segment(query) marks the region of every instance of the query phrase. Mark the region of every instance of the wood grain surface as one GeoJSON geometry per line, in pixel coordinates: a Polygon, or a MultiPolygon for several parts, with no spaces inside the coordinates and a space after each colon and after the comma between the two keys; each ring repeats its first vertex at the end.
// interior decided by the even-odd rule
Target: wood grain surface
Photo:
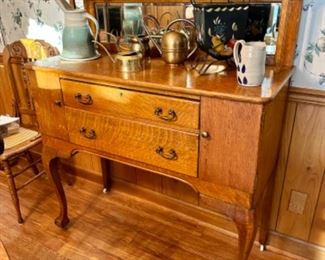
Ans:
{"type": "Polygon", "coordinates": [[[9,260],[9,256],[8,255],[5,247],[4,246],[3,242],[0,240],[0,259],[5,260],[9,260]]]}
{"type": "MultiPolygon", "coordinates": [[[[254,201],[258,201],[263,194],[267,188],[269,182],[273,182],[275,175],[282,133],[284,121],[285,112],[287,103],[287,97],[288,87],[284,87],[278,95],[272,102],[265,105],[263,109],[262,122],[258,156],[259,156],[258,160],[257,173],[255,185],[255,194],[254,201]]],[[[269,205],[271,203],[272,199],[266,203],[269,205]]],[[[269,191],[271,192],[271,198],[273,195],[273,191],[269,191]]]]}
{"type": "Polygon", "coordinates": [[[323,247],[325,247],[325,232],[324,234],[325,226],[325,211],[324,213],[325,205],[325,169],[324,167],[323,180],[321,190],[319,194],[317,206],[314,217],[309,239],[310,242],[314,243],[323,247]]]}
{"type": "Polygon", "coordinates": [[[203,96],[201,106],[203,112],[201,116],[201,130],[209,132],[209,138],[201,138],[200,149],[200,161],[199,178],[205,181],[218,183],[220,185],[229,186],[246,192],[253,193],[254,188],[258,156],[259,141],[261,128],[262,106],[257,104],[251,104],[205,97],[203,96]],[[211,161],[207,158],[213,158],[211,161]]]}
{"type": "Polygon", "coordinates": [[[279,70],[277,67],[271,67],[267,66],[264,80],[261,87],[249,87],[251,88],[242,87],[237,84],[236,73],[234,69],[228,70],[223,74],[218,75],[210,74],[212,75],[201,76],[193,70],[189,70],[184,66],[170,66],[160,59],[151,59],[151,66],[142,71],[134,73],[123,73],[116,68],[111,62],[108,57],[102,57],[94,61],[84,62],[81,63],[61,61],[59,57],[55,57],[29,64],[29,67],[42,71],[50,71],[59,73],[62,78],[75,77],[88,82],[103,84],[109,82],[110,86],[117,86],[127,88],[131,86],[144,88],[148,91],[171,91],[174,93],[181,93],[187,95],[197,95],[216,97],[246,102],[261,103],[268,102],[273,99],[287,82],[293,73],[292,67],[279,70]]]}
{"type": "Polygon", "coordinates": [[[296,114],[296,109],[297,105],[293,102],[289,102],[287,105],[286,117],[283,129],[282,136],[280,151],[278,157],[277,167],[275,175],[275,183],[273,199],[272,204],[272,213],[270,227],[273,230],[275,230],[277,221],[278,219],[279,209],[286,172],[290,146],[291,144],[293,127],[296,114]]]}
{"type": "MultiPolygon", "coordinates": [[[[207,260],[234,260],[237,252],[236,238],[221,233],[210,225],[199,220],[135,196],[131,192],[126,193],[113,188],[109,195],[102,193],[101,185],[81,180],[77,178],[73,186],[65,186],[70,201],[69,208],[73,220],[68,230],[59,229],[53,223],[53,218],[56,214],[56,207],[57,203],[54,191],[49,184],[47,178],[42,178],[28,189],[22,190],[21,195],[22,210],[27,217],[23,226],[17,225],[9,194],[6,189],[5,179],[0,175],[0,208],[1,212],[0,225],[1,232],[0,237],[7,250],[10,259],[71,259],[75,260],[92,259],[122,259],[139,260],[171,259],[178,260],[184,259],[207,260]]],[[[267,259],[272,260],[289,260],[290,258],[268,251],[261,252],[254,246],[250,259],[255,260],[267,259]]],[[[24,178],[17,182],[23,182],[24,178]]]]}
{"type": "Polygon", "coordinates": [[[73,143],[98,150],[103,151],[135,160],[151,164],[191,176],[197,176],[198,146],[198,138],[197,134],[193,134],[150,126],[127,120],[121,120],[116,118],[78,110],[66,107],[66,119],[68,124],[69,134],[69,140],[73,143]],[[96,134],[96,139],[89,139],[80,134],[80,129],[83,127],[88,131],[94,130],[96,134]],[[162,152],[164,156],[169,157],[169,152],[172,148],[176,153],[177,158],[173,159],[164,158],[155,151],[159,147],[163,148],[162,152]]]}
{"type": "Polygon", "coordinates": [[[8,114],[13,115],[14,112],[13,107],[13,95],[11,91],[10,90],[8,82],[8,77],[5,71],[4,66],[4,65],[0,63],[0,81],[1,79],[0,89],[1,93],[0,98],[1,103],[0,105],[1,113],[4,114],[8,114]]]}
{"type": "Polygon", "coordinates": [[[41,71],[28,71],[31,92],[33,96],[34,103],[39,124],[39,129],[41,133],[47,133],[47,134],[64,140],[68,140],[68,135],[65,118],[64,108],[62,105],[62,94],[58,74],[54,73],[45,73],[41,71]],[[61,102],[61,103],[57,104],[56,102],[61,102]]]}
{"type": "MultiPolygon", "coordinates": [[[[212,226],[222,233],[231,236],[236,237],[236,228],[233,222],[228,218],[212,211],[206,209],[211,209],[210,202],[211,198],[200,196],[199,200],[200,204],[198,206],[188,203],[184,194],[175,194],[181,196],[183,200],[176,200],[171,197],[173,194],[170,193],[165,196],[160,193],[154,192],[147,188],[143,188],[139,185],[132,184],[131,181],[125,181],[121,179],[117,173],[121,170],[123,170],[123,174],[128,173],[132,174],[132,167],[129,171],[125,170],[128,166],[120,164],[122,168],[118,167],[110,168],[115,172],[114,187],[113,187],[116,191],[133,195],[156,204],[176,211],[187,216],[198,220],[212,226]]],[[[289,236],[270,230],[267,248],[268,251],[273,251],[287,256],[291,259],[309,259],[316,260],[323,259],[325,255],[323,248],[302,240],[295,239],[289,236]]],[[[92,180],[101,185],[102,181],[101,178],[93,179],[89,172],[86,172],[85,169],[79,169],[77,170],[73,167],[69,166],[64,168],[64,171],[69,174],[70,181],[79,176],[88,180],[92,180]]],[[[174,193],[179,190],[174,189],[174,193]]]]}
{"type": "MultiPolygon", "coordinates": [[[[277,230],[301,239],[308,240],[320,189],[321,187],[325,164],[325,134],[325,107],[312,105],[298,104],[297,109],[297,114],[294,129],[292,136],[291,150],[288,161],[287,169],[281,203],[277,230]],[[296,214],[288,209],[293,191],[299,192],[307,194],[307,200],[304,206],[303,214],[296,214]],[[295,174],[299,171],[299,175],[295,174]]],[[[298,202],[297,207],[301,207],[298,202]]]]}
{"type": "Polygon", "coordinates": [[[126,116],[131,118],[144,119],[161,123],[164,123],[169,126],[175,125],[190,128],[197,129],[199,120],[199,102],[178,98],[154,95],[135,91],[131,91],[107,86],[91,84],[68,80],[61,80],[61,84],[64,98],[64,104],[71,107],[87,110],[92,112],[105,113],[116,116],[126,116]],[[83,98],[90,96],[92,101],[91,104],[83,104],[84,101],[75,98],[75,94],[81,94],[83,98]],[[160,108],[161,110],[161,115],[157,115],[155,111],[160,108]],[[169,114],[169,111],[174,111],[175,117],[169,114]]]}

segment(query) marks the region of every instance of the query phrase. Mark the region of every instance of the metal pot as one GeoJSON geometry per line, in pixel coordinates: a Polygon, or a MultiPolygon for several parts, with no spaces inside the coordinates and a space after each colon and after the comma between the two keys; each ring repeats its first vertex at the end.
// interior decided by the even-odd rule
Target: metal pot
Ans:
{"type": "Polygon", "coordinates": [[[136,52],[120,52],[116,54],[115,59],[115,63],[121,72],[134,72],[141,71],[143,68],[143,62],[142,55],[136,52]]]}
{"type": "Polygon", "coordinates": [[[161,47],[154,39],[158,36],[153,37],[145,26],[145,29],[150,39],[156,47],[162,56],[165,62],[169,64],[182,64],[187,59],[191,57],[197,49],[197,44],[191,51],[191,42],[190,38],[187,33],[183,30],[179,31],[171,30],[170,27],[176,23],[180,22],[184,22],[190,24],[194,29],[195,27],[194,23],[186,19],[176,19],[170,23],[166,28],[166,32],[162,35],[161,40],[161,47]]]}
{"type": "Polygon", "coordinates": [[[118,52],[115,56],[115,60],[113,57],[107,49],[102,43],[95,41],[96,44],[103,48],[103,49],[106,53],[112,62],[113,63],[117,66],[118,70],[122,71],[123,72],[135,72],[140,71],[143,69],[144,65],[144,61],[142,53],[137,52],[133,51],[128,51],[118,52]]]}
{"type": "Polygon", "coordinates": [[[149,37],[144,35],[139,35],[137,36],[133,36],[128,39],[125,41],[120,38],[117,42],[118,49],[124,51],[132,51],[140,53],[142,53],[142,54],[144,58],[149,57],[150,57],[150,50],[149,41],[149,37]]]}

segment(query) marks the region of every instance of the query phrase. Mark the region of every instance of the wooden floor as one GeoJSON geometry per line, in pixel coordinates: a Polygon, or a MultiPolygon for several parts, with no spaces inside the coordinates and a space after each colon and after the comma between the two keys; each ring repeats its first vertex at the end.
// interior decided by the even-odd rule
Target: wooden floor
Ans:
{"type": "MultiPolygon", "coordinates": [[[[184,215],[145,200],[121,192],[113,188],[111,192],[107,194],[101,193],[101,186],[95,183],[79,179],[71,186],[65,185],[66,193],[68,198],[71,222],[67,230],[63,230],[54,225],[53,221],[58,212],[58,206],[54,192],[45,176],[21,191],[20,196],[25,224],[19,225],[16,221],[16,217],[7,188],[4,176],[0,176],[0,237],[11,259],[120,259],[184,259],[188,260],[203,259],[236,259],[237,247],[237,240],[221,233],[212,227],[184,215]]],[[[250,259],[273,259],[279,260],[292,259],[267,251],[261,253],[255,245],[250,259]]]]}

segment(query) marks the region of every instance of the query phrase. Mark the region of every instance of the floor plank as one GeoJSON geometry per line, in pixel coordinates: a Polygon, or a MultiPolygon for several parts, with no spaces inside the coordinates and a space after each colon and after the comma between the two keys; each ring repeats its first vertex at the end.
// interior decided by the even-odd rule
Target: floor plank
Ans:
{"type": "MultiPolygon", "coordinates": [[[[20,192],[21,205],[25,223],[20,226],[16,221],[16,217],[7,188],[4,176],[0,176],[0,237],[11,259],[109,259],[152,260],[156,259],[195,260],[236,259],[237,247],[237,239],[221,233],[216,229],[199,221],[185,215],[160,206],[156,204],[122,192],[113,188],[111,192],[107,194],[101,193],[101,185],[78,178],[72,186],[64,185],[69,203],[69,214],[71,221],[67,229],[63,230],[54,225],[54,219],[58,213],[58,206],[54,192],[45,176],[20,192]]],[[[286,260],[291,259],[268,251],[261,253],[255,245],[250,259],[286,260]]]]}

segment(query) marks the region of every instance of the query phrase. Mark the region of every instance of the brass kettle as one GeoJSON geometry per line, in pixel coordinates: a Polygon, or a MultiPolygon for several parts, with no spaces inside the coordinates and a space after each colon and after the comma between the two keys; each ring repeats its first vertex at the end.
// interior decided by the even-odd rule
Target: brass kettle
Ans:
{"type": "MultiPolygon", "coordinates": [[[[145,63],[144,54],[140,51],[127,50],[125,51],[120,51],[113,57],[107,48],[101,43],[97,41],[92,41],[99,46],[104,50],[111,61],[116,66],[119,71],[124,72],[137,72],[142,70],[146,64],[145,63]]],[[[117,44],[118,40],[115,36],[111,34],[106,32],[106,34],[110,35],[112,38],[116,40],[115,45],[116,43],[116,49],[118,49],[118,45],[117,44]]],[[[140,44],[142,43],[139,40],[140,44]]]]}
{"type": "Polygon", "coordinates": [[[162,56],[165,62],[169,64],[182,64],[187,59],[191,57],[197,49],[197,44],[191,51],[191,40],[188,34],[183,30],[178,31],[170,29],[172,25],[179,22],[183,22],[187,23],[191,25],[191,27],[195,28],[194,23],[189,20],[185,19],[176,19],[169,23],[166,29],[161,38],[161,47],[155,40],[156,37],[152,37],[149,32],[147,28],[145,28],[150,39],[158,50],[162,56]]]}

